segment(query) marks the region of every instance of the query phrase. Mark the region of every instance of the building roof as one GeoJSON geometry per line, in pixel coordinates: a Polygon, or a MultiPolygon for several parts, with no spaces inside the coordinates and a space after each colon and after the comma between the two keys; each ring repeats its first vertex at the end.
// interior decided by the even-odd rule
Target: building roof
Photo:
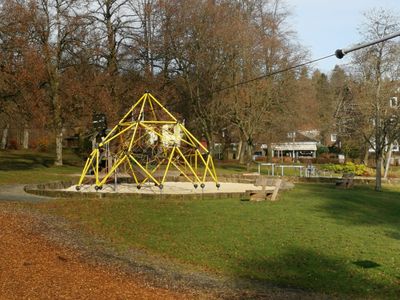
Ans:
{"type": "Polygon", "coordinates": [[[317,142],[296,142],[292,143],[288,142],[289,143],[279,143],[273,144],[271,145],[273,150],[282,151],[316,151],[317,149],[317,142]]]}

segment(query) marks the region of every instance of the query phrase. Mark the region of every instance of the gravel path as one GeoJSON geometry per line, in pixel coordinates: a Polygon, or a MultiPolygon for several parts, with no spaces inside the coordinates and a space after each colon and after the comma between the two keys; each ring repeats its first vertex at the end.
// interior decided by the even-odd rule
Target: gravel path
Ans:
{"type": "Polygon", "coordinates": [[[26,185],[20,184],[12,184],[14,185],[6,184],[8,185],[1,184],[0,187],[0,201],[16,201],[21,202],[34,201],[38,201],[46,199],[50,199],[47,197],[39,196],[31,194],[29,194],[24,191],[24,186],[26,185]]]}

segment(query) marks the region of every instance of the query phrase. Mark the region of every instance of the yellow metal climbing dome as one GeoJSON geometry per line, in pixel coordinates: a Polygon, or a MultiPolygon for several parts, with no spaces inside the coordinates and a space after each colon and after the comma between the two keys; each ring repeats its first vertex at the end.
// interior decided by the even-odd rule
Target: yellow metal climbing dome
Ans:
{"type": "Polygon", "coordinates": [[[109,181],[115,180],[117,176],[128,175],[133,179],[139,189],[146,183],[153,183],[161,189],[167,180],[172,170],[193,183],[194,187],[204,188],[206,180],[214,182],[219,187],[217,176],[212,158],[208,151],[185,126],[181,123],[150,93],[145,93],[131,108],[118,123],[102,140],[89,156],[84,167],[76,189],[79,190],[83,184],[88,182],[95,185],[95,189],[99,190],[109,181]]]}

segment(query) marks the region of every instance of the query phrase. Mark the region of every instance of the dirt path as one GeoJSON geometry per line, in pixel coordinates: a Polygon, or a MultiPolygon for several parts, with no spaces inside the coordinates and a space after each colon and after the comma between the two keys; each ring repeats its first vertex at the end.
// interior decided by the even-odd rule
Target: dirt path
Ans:
{"type": "Polygon", "coordinates": [[[194,295],[179,293],[165,289],[151,286],[137,276],[124,274],[115,269],[102,266],[89,264],[83,260],[79,253],[56,245],[35,231],[35,219],[23,214],[0,210],[0,299],[162,299],[191,299],[194,295]]]}

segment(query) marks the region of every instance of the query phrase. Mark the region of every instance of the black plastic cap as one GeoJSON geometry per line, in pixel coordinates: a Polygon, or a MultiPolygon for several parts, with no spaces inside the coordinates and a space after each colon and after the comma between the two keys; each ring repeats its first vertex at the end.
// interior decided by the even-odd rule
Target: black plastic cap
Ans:
{"type": "Polygon", "coordinates": [[[343,58],[345,54],[343,53],[342,49],[338,49],[335,51],[335,55],[338,59],[342,59],[343,58]]]}

